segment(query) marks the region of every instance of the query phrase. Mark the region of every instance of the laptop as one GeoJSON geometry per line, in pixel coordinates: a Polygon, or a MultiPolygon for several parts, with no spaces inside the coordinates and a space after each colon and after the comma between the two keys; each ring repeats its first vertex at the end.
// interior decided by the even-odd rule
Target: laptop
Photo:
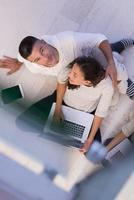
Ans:
{"type": "Polygon", "coordinates": [[[52,135],[62,139],[63,143],[67,145],[72,146],[79,148],[80,148],[87,139],[90,131],[94,116],[93,114],[88,113],[81,111],[75,109],[64,105],[62,105],[62,109],[64,116],[64,121],[60,123],[56,124],[53,119],[53,117],[55,109],[55,103],[53,103],[47,121],[45,125],[44,132],[51,136],[52,135]]]}
{"type": "Polygon", "coordinates": [[[24,94],[21,86],[20,84],[18,85],[16,85],[8,88],[2,89],[0,92],[1,102],[2,106],[4,104],[8,104],[13,102],[19,99],[24,98],[24,94]]]}
{"type": "Polygon", "coordinates": [[[106,157],[107,160],[111,163],[122,160],[126,156],[133,146],[131,142],[130,142],[128,138],[126,138],[116,146],[110,151],[108,153],[106,157]]]}

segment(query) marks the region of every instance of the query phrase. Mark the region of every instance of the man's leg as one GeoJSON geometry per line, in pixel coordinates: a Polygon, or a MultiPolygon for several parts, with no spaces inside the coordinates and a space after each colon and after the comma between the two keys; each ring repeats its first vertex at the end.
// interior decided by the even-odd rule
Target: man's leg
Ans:
{"type": "MultiPolygon", "coordinates": [[[[134,45],[134,40],[130,39],[123,39],[119,41],[111,44],[112,51],[114,51],[120,53],[127,48],[133,45],[134,45]]],[[[132,81],[128,80],[128,87],[127,92],[126,92],[129,98],[133,100],[134,100],[134,83],[132,81]]]]}
{"type": "Polygon", "coordinates": [[[131,100],[134,100],[134,82],[133,82],[129,80],[128,81],[128,85],[127,92],[126,93],[131,100]]]}
{"type": "Polygon", "coordinates": [[[56,100],[56,90],[53,94],[41,100],[33,105],[27,110],[19,116],[16,120],[16,124],[20,129],[24,131],[28,131],[33,132],[40,133],[42,132],[45,125],[45,123],[49,114],[52,105],[56,100]]]}
{"type": "Polygon", "coordinates": [[[111,44],[112,51],[114,51],[120,53],[127,48],[133,45],[134,45],[134,40],[132,39],[123,39],[119,41],[111,44]]]}

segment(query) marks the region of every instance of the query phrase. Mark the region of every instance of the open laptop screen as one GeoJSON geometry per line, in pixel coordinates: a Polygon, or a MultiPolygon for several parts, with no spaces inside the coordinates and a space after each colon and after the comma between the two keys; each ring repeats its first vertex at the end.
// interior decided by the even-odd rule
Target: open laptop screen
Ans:
{"type": "Polygon", "coordinates": [[[90,131],[91,126],[93,121],[94,115],[77,110],[64,105],[63,104],[62,109],[64,116],[64,122],[60,124],[55,124],[53,120],[53,116],[55,109],[55,102],[52,107],[46,124],[45,125],[44,132],[48,132],[56,135],[60,135],[64,137],[68,137],[70,139],[74,139],[81,142],[82,143],[84,143],[86,140],[90,131]]]}

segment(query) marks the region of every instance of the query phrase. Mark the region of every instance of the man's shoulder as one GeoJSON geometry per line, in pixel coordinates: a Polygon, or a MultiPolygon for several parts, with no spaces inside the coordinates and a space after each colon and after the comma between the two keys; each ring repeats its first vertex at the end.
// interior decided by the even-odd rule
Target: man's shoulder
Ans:
{"type": "Polygon", "coordinates": [[[74,32],[72,31],[63,31],[65,32],[60,32],[56,34],[55,33],[55,37],[59,40],[64,40],[62,41],[66,40],[69,40],[74,38],[74,32]]]}
{"type": "Polygon", "coordinates": [[[74,35],[74,31],[62,31],[64,32],[60,32],[53,34],[49,34],[45,35],[47,34],[41,36],[41,39],[48,38],[59,37],[57,38],[66,37],[73,36],[74,35]]]}

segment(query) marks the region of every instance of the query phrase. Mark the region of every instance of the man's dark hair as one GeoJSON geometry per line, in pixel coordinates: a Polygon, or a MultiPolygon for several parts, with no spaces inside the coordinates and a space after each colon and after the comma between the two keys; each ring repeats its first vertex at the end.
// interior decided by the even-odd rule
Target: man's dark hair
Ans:
{"type": "Polygon", "coordinates": [[[19,52],[22,57],[26,59],[31,55],[33,47],[35,43],[38,39],[38,38],[32,36],[28,36],[24,38],[21,42],[19,46],[19,52]]]}
{"type": "MultiPolygon", "coordinates": [[[[84,79],[87,80],[91,81],[92,86],[95,87],[105,76],[105,71],[101,65],[96,59],[90,57],[86,57],[82,56],[84,57],[79,57],[74,60],[69,66],[71,69],[75,63],[79,66],[80,70],[83,74],[84,75],[84,79]]],[[[71,89],[79,88],[79,86],[73,85],[68,83],[68,88],[71,89]]]]}

